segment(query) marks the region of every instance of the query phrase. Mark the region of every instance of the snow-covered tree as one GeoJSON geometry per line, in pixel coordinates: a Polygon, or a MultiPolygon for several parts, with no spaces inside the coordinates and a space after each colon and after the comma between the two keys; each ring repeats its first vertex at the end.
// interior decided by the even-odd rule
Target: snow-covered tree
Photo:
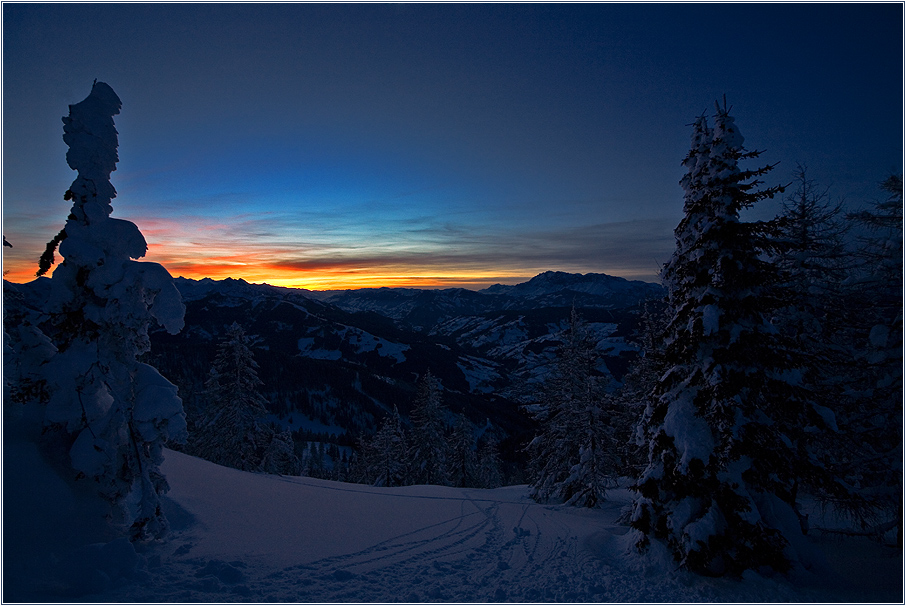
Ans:
{"type": "Polygon", "coordinates": [[[638,477],[647,464],[648,442],[644,420],[644,413],[651,395],[658,380],[666,370],[661,339],[666,325],[666,316],[664,300],[650,300],[645,302],[639,329],[634,340],[641,352],[622,380],[619,396],[623,407],[630,420],[631,434],[625,448],[625,465],[628,477],[638,477]]]}
{"type": "Polygon", "coordinates": [[[451,452],[450,467],[450,478],[452,486],[463,487],[478,487],[478,472],[475,448],[474,427],[464,413],[460,413],[448,438],[451,452]]]}
{"type": "Polygon", "coordinates": [[[614,485],[621,470],[622,445],[628,440],[627,419],[621,414],[616,398],[605,390],[605,379],[597,369],[601,362],[594,339],[584,322],[574,309],[570,317],[570,325],[564,336],[564,342],[559,350],[554,372],[544,383],[539,399],[530,409],[540,424],[539,432],[529,445],[530,463],[534,478],[530,491],[531,497],[540,502],[557,501],[576,506],[595,507],[605,500],[607,488],[614,485]]]}
{"type": "Polygon", "coordinates": [[[262,383],[257,374],[258,367],[252,349],[257,342],[235,321],[227,330],[214,361],[206,384],[207,406],[192,438],[192,452],[215,463],[247,471],[265,471],[290,474],[297,473],[299,465],[292,446],[292,438],[284,432],[280,432],[266,422],[267,401],[260,392],[262,383]]]}
{"type": "Polygon", "coordinates": [[[323,478],[327,479],[325,473],[325,464],[323,450],[319,450],[320,443],[310,442],[307,448],[304,447],[299,459],[303,462],[303,467],[306,475],[310,477],[323,478]]]}
{"type": "Polygon", "coordinates": [[[500,457],[499,458],[498,442],[494,435],[487,430],[479,443],[477,455],[478,479],[478,485],[482,488],[496,488],[502,485],[504,481],[500,457]]]}
{"type": "MultiPolygon", "coordinates": [[[[854,263],[844,244],[848,227],[843,221],[842,202],[833,203],[829,200],[828,189],[819,188],[815,181],[809,178],[805,167],[800,164],[794,172],[793,191],[784,200],[781,214],[774,222],[772,259],[778,272],[777,307],[773,320],[778,332],[788,337],[804,362],[799,383],[814,405],[821,407],[831,431],[804,436],[814,456],[830,469],[838,453],[838,442],[844,438],[837,430],[835,420],[840,411],[846,384],[846,353],[849,349],[846,310],[845,283],[854,263]]],[[[846,495],[844,485],[827,474],[802,478],[805,487],[814,492],[836,500],[846,495]]],[[[797,482],[792,489],[792,502],[796,500],[799,487],[797,482]]]]}
{"type": "Polygon", "coordinates": [[[449,484],[449,465],[451,454],[446,438],[446,410],[442,402],[442,389],[438,380],[429,371],[419,380],[416,400],[410,416],[412,427],[410,434],[410,460],[413,467],[413,482],[417,484],[428,484],[445,485],[449,484]]]}
{"type": "MultiPolygon", "coordinates": [[[[774,260],[781,276],[787,298],[779,312],[778,327],[798,340],[802,349],[818,356],[827,356],[829,336],[840,330],[841,315],[838,306],[841,297],[840,284],[845,281],[851,261],[845,247],[846,224],[842,220],[842,203],[831,203],[827,189],[820,189],[814,180],[808,177],[806,168],[799,164],[794,175],[795,190],[784,200],[782,213],[776,223],[774,260]]],[[[809,365],[816,371],[830,364],[816,364],[809,365]]]]}
{"type": "Polygon", "coordinates": [[[268,428],[270,438],[262,456],[261,470],[267,474],[298,475],[301,470],[301,464],[295,452],[295,446],[290,429],[282,429],[272,423],[268,428]]]}
{"type": "Polygon", "coordinates": [[[878,533],[895,525],[898,529],[898,542],[902,545],[902,514],[903,322],[903,192],[902,177],[894,175],[880,184],[887,197],[848,217],[863,233],[858,242],[856,270],[847,284],[850,314],[847,320],[851,328],[845,333],[850,359],[843,409],[838,420],[842,436],[835,444],[834,470],[854,489],[855,494],[833,503],[849,511],[867,527],[874,526],[878,533]]]}
{"type": "Polygon", "coordinates": [[[107,84],[96,81],[87,99],[70,107],[69,116],[64,118],[64,142],[68,145],[67,162],[78,175],[63,198],[73,202],[67,223],[56,239],[63,260],[53,272],[47,333],[57,351],[43,367],[50,396],[45,411],[46,424],[70,437],[70,461],[80,477],[91,478],[111,505],[111,522],[129,528],[133,538],[159,537],[168,527],[158,497],[168,488],[159,468],[167,440],[184,441],[186,425],[178,390],[152,367],[138,362],[136,357],[150,350],[148,327],[154,319],[173,335],[182,328],[185,308],[168,272],[160,264],[133,261],[145,255],[147,244],[135,223],[111,217],[111,201],[117,195],[109,179],[117,164],[117,134],[112,117],[120,111],[121,101],[107,84]]]}
{"type": "Polygon", "coordinates": [[[408,445],[400,414],[395,406],[393,413],[385,418],[381,426],[366,449],[365,459],[368,463],[365,474],[369,482],[376,486],[392,487],[410,484],[410,479],[408,453],[408,445]]]}
{"type": "Polygon", "coordinates": [[[758,189],[760,177],[773,167],[742,171],[738,162],[759,156],[744,149],[743,138],[726,108],[718,105],[712,130],[703,116],[694,123],[691,150],[683,162],[688,171],[682,180],[685,215],[676,229],[676,251],[662,270],[670,318],[662,341],[666,371],[657,382],[643,419],[643,431],[648,440],[648,465],[635,487],[638,493],[630,523],[643,534],[638,546],[644,550],[653,539],[667,545],[682,568],[706,574],[736,574],[765,566],[785,571],[797,557],[788,540],[801,532],[795,515],[795,488],[800,479],[822,475],[808,451],[807,434],[825,430],[832,420],[827,409],[815,404],[801,382],[804,368],[795,343],[777,330],[771,321],[782,302],[777,268],[765,257],[771,248],[770,225],[740,221],[739,211],[783,191],[780,187],[758,189]]]}

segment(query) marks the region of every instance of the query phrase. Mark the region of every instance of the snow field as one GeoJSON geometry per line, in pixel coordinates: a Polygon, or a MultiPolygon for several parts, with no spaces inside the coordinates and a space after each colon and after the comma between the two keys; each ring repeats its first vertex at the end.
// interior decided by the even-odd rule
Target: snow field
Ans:
{"type": "MultiPolygon", "coordinates": [[[[281,477],[241,472],[168,450],[162,468],[173,489],[163,501],[173,532],[165,540],[139,548],[141,563],[111,582],[95,585],[104,591],[84,593],[91,584],[45,587],[61,599],[97,602],[635,602],[786,602],[871,601],[898,596],[896,587],[882,588],[877,581],[903,562],[884,553],[876,543],[865,543],[853,555],[847,552],[853,540],[822,539],[843,567],[866,556],[871,563],[849,579],[802,574],[792,580],[749,573],[743,581],[709,579],[677,571],[667,555],[654,549],[643,559],[630,549],[635,537],[615,521],[632,497],[626,490],[612,490],[603,509],[595,510],[539,505],[528,499],[525,485],[488,490],[424,486],[379,488],[300,477],[281,477]]],[[[124,547],[113,541],[104,546],[108,552],[124,547]]]]}

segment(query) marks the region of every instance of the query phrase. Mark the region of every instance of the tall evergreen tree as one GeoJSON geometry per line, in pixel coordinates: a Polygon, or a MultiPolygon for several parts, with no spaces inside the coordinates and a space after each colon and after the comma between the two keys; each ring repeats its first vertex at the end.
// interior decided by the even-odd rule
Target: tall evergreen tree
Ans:
{"type": "Polygon", "coordinates": [[[480,441],[477,454],[478,478],[478,485],[482,488],[496,488],[502,486],[504,481],[501,461],[499,456],[498,441],[488,429],[480,441]]]}
{"type": "Polygon", "coordinates": [[[410,485],[410,473],[408,455],[408,446],[406,436],[398,410],[395,406],[393,413],[386,417],[367,449],[365,459],[368,463],[366,473],[369,480],[373,485],[386,487],[410,485]]]}
{"type": "Polygon", "coordinates": [[[573,309],[564,343],[559,350],[555,370],[543,385],[540,400],[532,409],[540,425],[539,433],[528,446],[534,478],[530,491],[532,497],[539,502],[561,501],[571,505],[594,507],[605,500],[607,487],[614,485],[621,471],[621,447],[628,439],[628,430],[618,438],[619,428],[628,428],[628,420],[620,411],[616,398],[604,389],[605,380],[596,369],[601,361],[589,328],[573,309]]]}
{"type": "Polygon", "coordinates": [[[271,474],[290,475],[298,475],[301,471],[301,463],[295,452],[295,446],[290,429],[282,429],[275,424],[270,424],[267,430],[269,440],[262,456],[261,471],[271,474]]]}
{"type": "Polygon", "coordinates": [[[290,474],[297,473],[299,465],[293,449],[291,436],[267,424],[265,419],[267,415],[266,400],[260,393],[262,383],[257,374],[258,365],[251,350],[256,341],[235,321],[227,330],[214,361],[206,384],[207,406],[192,438],[192,452],[215,463],[247,471],[265,471],[290,474]]]}
{"type": "Polygon", "coordinates": [[[412,424],[410,454],[410,460],[413,466],[413,483],[424,484],[449,485],[449,466],[451,454],[446,438],[446,424],[445,420],[446,410],[442,402],[442,388],[438,380],[428,371],[419,381],[415,404],[410,416],[412,424]]]}
{"type": "MultiPolygon", "coordinates": [[[[808,177],[806,168],[799,164],[794,174],[795,191],[784,200],[782,213],[777,222],[775,261],[788,298],[780,312],[778,327],[798,340],[802,349],[824,357],[829,355],[827,344],[831,335],[840,330],[842,319],[838,304],[841,298],[840,284],[845,281],[851,262],[845,246],[847,227],[843,220],[842,203],[830,203],[827,189],[819,189],[815,181],[808,177]]],[[[810,365],[814,371],[830,365],[826,363],[810,365]]]]}
{"type": "Polygon", "coordinates": [[[826,417],[815,407],[800,383],[803,367],[794,344],[770,322],[783,299],[778,291],[778,271],[766,258],[771,246],[769,225],[740,221],[739,211],[783,191],[780,187],[758,189],[759,179],[773,167],[742,171],[738,162],[758,157],[759,153],[744,150],[743,138],[726,108],[718,105],[712,130],[703,116],[694,123],[691,150],[683,162],[688,171],[681,181],[685,194],[684,216],[676,230],[676,250],[662,271],[670,317],[662,343],[667,371],[656,384],[642,424],[649,443],[648,465],[638,482],[631,525],[644,533],[638,547],[643,549],[653,540],[664,542],[682,567],[708,575],[739,574],[744,570],[766,566],[785,571],[796,556],[788,541],[801,531],[795,521],[794,489],[799,479],[819,473],[806,447],[805,433],[826,429],[826,417]]]}
{"type": "MultiPolygon", "coordinates": [[[[788,337],[804,362],[799,382],[817,410],[821,411],[831,431],[802,437],[810,443],[810,450],[831,470],[841,436],[837,434],[836,420],[845,387],[847,338],[841,336],[846,333],[845,300],[842,287],[853,264],[845,245],[847,226],[843,221],[842,202],[832,203],[828,196],[828,190],[819,188],[815,181],[809,178],[805,167],[799,164],[794,174],[794,191],[784,199],[782,213],[775,221],[772,258],[778,272],[778,307],[773,320],[778,331],[788,337]]],[[[839,499],[846,491],[840,483],[832,480],[828,473],[801,478],[812,492],[839,499]]],[[[796,500],[799,487],[797,482],[792,489],[792,502],[796,500]]]]}
{"type": "Polygon", "coordinates": [[[474,427],[464,413],[460,413],[449,437],[449,441],[451,453],[450,468],[450,478],[453,486],[462,487],[478,487],[478,472],[475,448],[474,427]]]}
{"type": "Polygon", "coordinates": [[[898,528],[898,543],[902,545],[902,532],[903,350],[903,193],[902,176],[893,175],[880,184],[887,197],[864,210],[849,214],[847,218],[861,228],[857,256],[859,264],[848,283],[849,323],[852,328],[846,334],[848,349],[851,355],[848,389],[839,422],[842,437],[835,445],[839,455],[835,461],[835,471],[854,487],[856,494],[835,504],[849,511],[866,526],[873,525],[880,531],[895,524],[898,528]]]}
{"type": "Polygon", "coordinates": [[[640,350],[640,354],[623,378],[619,396],[623,406],[632,422],[631,435],[626,445],[625,466],[628,471],[626,475],[632,477],[639,477],[647,464],[648,446],[649,437],[646,433],[644,419],[650,396],[660,378],[666,370],[661,337],[665,329],[667,319],[663,300],[650,300],[645,302],[640,325],[635,341],[640,350]]]}
{"type": "Polygon", "coordinates": [[[134,540],[161,537],[168,528],[158,497],[169,488],[159,468],[167,441],[184,441],[187,432],[182,404],[175,387],[152,367],[138,362],[136,357],[150,350],[148,327],[154,319],[173,335],[182,329],[185,308],[168,272],[156,263],[133,261],[145,255],[147,244],[135,223],[110,217],[116,193],[109,177],[116,167],[118,141],[113,116],[118,114],[122,103],[110,86],[97,81],[85,101],[70,106],[69,116],[64,119],[64,142],[68,145],[67,164],[79,174],[63,197],[73,202],[65,227],[55,240],[64,259],[53,272],[48,309],[50,320],[45,327],[56,351],[42,368],[50,396],[44,414],[49,431],[58,430],[69,444],[70,461],[80,477],[92,478],[111,506],[110,518],[113,523],[127,528],[134,540]]]}

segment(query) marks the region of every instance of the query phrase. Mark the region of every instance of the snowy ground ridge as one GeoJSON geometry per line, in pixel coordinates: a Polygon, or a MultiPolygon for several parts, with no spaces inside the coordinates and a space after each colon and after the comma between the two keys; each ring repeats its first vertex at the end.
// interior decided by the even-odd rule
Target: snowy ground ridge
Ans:
{"type": "Polygon", "coordinates": [[[11,596],[25,601],[152,602],[316,602],[760,602],[899,601],[903,585],[889,575],[902,569],[902,557],[874,543],[814,538],[836,555],[839,571],[861,561],[863,570],[851,572],[849,580],[801,572],[793,577],[749,575],[742,581],[710,579],[676,571],[673,562],[655,550],[643,558],[634,553],[632,533],[615,521],[632,497],[625,489],[613,490],[603,508],[596,510],[538,504],[528,499],[525,485],[489,490],[425,486],[378,488],[300,477],[267,476],[230,469],[168,450],[163,468],[173,489],[162,502],[174,529],[165,540],[139,547],[136,555],[129,544],[116,540],[55,554],[56,569],[47,571],[65,582],[42,582],[11,596]]]}

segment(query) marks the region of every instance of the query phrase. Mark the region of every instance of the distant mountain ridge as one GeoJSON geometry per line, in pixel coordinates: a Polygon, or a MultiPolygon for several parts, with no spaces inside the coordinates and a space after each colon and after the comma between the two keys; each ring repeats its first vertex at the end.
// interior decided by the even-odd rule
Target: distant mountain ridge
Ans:
{"type": "Polygon", "coordinates": [[[664,292],[661,285],[595,273],[581,274],[550,271],[539,274],[527,282],[514,285],[496,284],[483,290],[475,291],[458,288],[431,290],[404,288],[386,288],[315,292],[305,291],[310,297],[330,303],[347,311],[371,311],[405,323],[408,328],[418,331],[428,331],[439,323],[464,315],[475,315],[503,310],[529,310],[554,307],[566,307],[612,309],[622,309],[635,306],[648,299],[662,297],[664,292]]]}
{"type": "Polygon", "coordinates": [[[660,285],[639,281],[628,280],[624,278],[597,273],[590,273],[584,274],[555,271],[546,271],[534,277],[529,281],[513,285],[496,284],[478,292],[490,294],[504,294],[512,296],[538,296],[547,295],[566,290],[602,296],[652,291],[658,294],[661,290],[660,285]]]}
{"type": "MultiPolygon", "coordinates": [[[[515,461],[520,439],[529,429],[531,423],[518,406],[523,394],[550,373],[573,307],[577,309],[596,338],[602,362],[598,370],[618,382],[639,352],[633,341],[643,301],[664,295],[661,286],[604,275],[546,272],[522,284],[493,286],[484,290],[383,288],[325,292],[250,283],[240,279],[174,279],[186,305],[185,330],[174,336],[152,326],[152,349],[145,359],[178,386],[187,413],[197,413],[206,402],[205,384],[217,347],[228,327],[235,321],[260,341],[255,354],[272,418],[297,432],[300,440],[323,440],[349,446],[356,436],[372,433],[381,419],[397,407],[405,420],[414,399],[417,379],[429,370],[441,383],[448,408],[455,413],[464,412],[476,427],[492,426],[505,438],[501,448],[515,461]]],[[[24,303],[40,310],[49,293],[51,280],[44,278],[23,285],[6,283],[6,295],[18,294],[24,303]]]]}

